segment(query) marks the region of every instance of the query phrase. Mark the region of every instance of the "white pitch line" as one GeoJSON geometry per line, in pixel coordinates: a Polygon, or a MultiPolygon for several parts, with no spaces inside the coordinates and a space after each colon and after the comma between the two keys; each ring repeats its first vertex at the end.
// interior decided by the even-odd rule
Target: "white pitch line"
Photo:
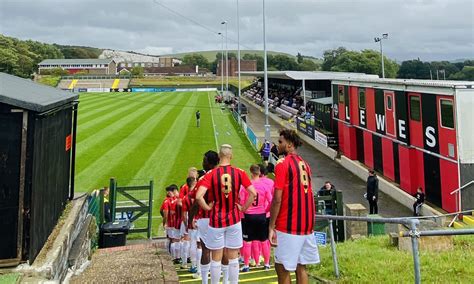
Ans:
{"type": "Polygon", "coordinates": [[[209,104],[211,115],[211,119],[213,127],[214,132],[215,144],[216,146],[216,150],[217,152],[219,148],[217,138],[216,132],[217,133],[214,121],[212,107],[209,95],[209,92],[207,92],[209,104]]]}

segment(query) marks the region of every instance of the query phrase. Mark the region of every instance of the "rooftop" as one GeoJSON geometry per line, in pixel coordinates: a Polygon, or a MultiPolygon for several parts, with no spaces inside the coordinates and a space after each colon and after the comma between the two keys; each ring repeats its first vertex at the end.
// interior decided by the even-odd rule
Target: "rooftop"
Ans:
{"type": "Polygon", "coordinates": [[[25,79],[4,73],[0,73],[0,103],[6,104],[36,112],[43,112],[68,103],[78,99],[78,95],[70,92],[64,91],[51,87],[36,83],[28,79],[25,79]]]}
{"type": "Polygon", "coordinates": [[[110,63],[114,60],[110,58],[106,58],[108,59],[46,59],[40,62],[38,65],[45,65],[64,64],[108,64],[110,63]]]}
{"type": "MultiPolygon", "coordinates": [[[[369,79],[380,78],[376,75],[370,75],[363,73],[339,72],[317,71],[267,71],[268,78],[280,79],[293,80],[330,80],[339,79],[362,78],[371,78],[369,79]]],[[[240,73],[245,76],[264,77],[264,71],[245,71],[240,73]]]]}

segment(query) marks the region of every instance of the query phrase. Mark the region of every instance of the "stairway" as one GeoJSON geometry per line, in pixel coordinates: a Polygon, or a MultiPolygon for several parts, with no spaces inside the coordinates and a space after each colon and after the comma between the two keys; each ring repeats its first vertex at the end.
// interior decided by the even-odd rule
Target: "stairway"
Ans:
{"type": "Polygon", "coordinates": [[[119,85],[120,81],[120,79],[115,79],[112,85],[112,89],[117,89],[119,85]]]}
{"type": "Polygon", "coordinates": [[[78,81],[78,79],[74,79],[70,82],[72,83],[68,86],[68,89],[73,90],[76,85],[78,81]]]}
{"type": "Polygon", "coordinates": [[[474,228],[474,216],[472,215],[465,215],[461,218],[463,219],[459,218],[453,223],[453,227],[456,229],[467,229],[474,228]]]}

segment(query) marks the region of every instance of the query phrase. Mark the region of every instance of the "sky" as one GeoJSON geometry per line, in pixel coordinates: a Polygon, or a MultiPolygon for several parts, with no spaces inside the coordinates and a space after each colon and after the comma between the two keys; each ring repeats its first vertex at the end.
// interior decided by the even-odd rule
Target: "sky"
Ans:
{"type": "MultiPolygon", "coordinates": [[[[420,58],[424,61],[466,59],[474,59],[474,0],[265,0],[266,50],[286,52],[294,55],[298,53],[321,58],[325,50],[332,49],[342,46],[351,50],[380,49],[379,43],[374,42],[374,37],[380,37],[384,33],[388,33],[388,38],[382,41],[384,55],[398,61],[420,58]]],[[[67,45],[79,45],[138,52],[157,55],[183,52],[221,49],[222,39],[218,32],[225,34],[225,26],[220,23],[227,20],[228,49],[237,49],[237,0],[0,0],[0,33],[8,36],[67,45]]],[[[240,41],[242,49],[263,49],[263,9],[261,0],[239,0],[240,26],[240,41]]]]}

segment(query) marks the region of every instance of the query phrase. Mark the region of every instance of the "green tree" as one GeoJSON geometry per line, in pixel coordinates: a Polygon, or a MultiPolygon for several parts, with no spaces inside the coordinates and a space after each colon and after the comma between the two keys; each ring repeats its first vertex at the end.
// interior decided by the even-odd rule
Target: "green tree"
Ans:
{"type": "Polygon", "coordinates": [[[275,68],[275,69],[280,71],[289,70],[295,70],[295,71],[299,70],[299,68],[298,64],[295,60],[295,59],[285,55],[279,54],[275,55],[267,55],[268,57],[268,65],[275,68]]]}
{"type": "Polygon", "coordinates": [[[474,66],[464,66],[461,71],[458,72],[449,76],[449,79],[452,80],[461,80],[474,81],[474,66]]]}
{"type": "Polygon", "coordinates": [[[304,59],[302,55],[300,55],[302,54],[298,52],[296,58],[297,56],[297,63],[299,64],[303,63],[303,59],[304,59]]]}
{"type": "MultiPolygon", "coordinates": [[[[329,69],[322,69],[328,71],[353,72],[371,74],[376,74],[382,77],[381,56],[379,52],[373,50],[351,51],[346,50],[343,48],[339,48],[335,50],[325,52],[325,60],[323,64],[324,68],[329,68],[329,69]],[[328,62],[331,63],[330,69],[329,67],[328,62]]],[[[397,74],[399,66],[396,62],[391,60],[384,56],[385,78],[395,78],[397,74]]]]}
{"type": "Polygon", "coordinates": [[[131,71],[132,76],[142,78],[144,77],[144,68],[141,66],[136,66],[132,68],[131,71]]]}
{"type": "Polygon", "coordinates": [[[201,68],[208,68],[211,66],[210,65],[207,59],[201,54],[194,53],[192,54],[188,54],[183,57],[183,65],[195,66],[197,65],[201,68]]]}
{"type": "Polygon", "coordinates": [[[429,63],[423,62],[419,59],[415,59],[417,60],[412,60],[404,61],[402,62],[397,75],[398,78],[413,79],[430,79],[430,67],[429,63]]]}
{"type": "Polygon", "coordinates": [[[307,59],[303,59],[301,63],[299,65],[299,70],[304,71],[315,71],[319,70],[320,66],[313,61],[314,60],[307,59]]]}
{"type": "Polygon", "coordinates": [[[322,70],[327,71],[331,71],[332,68],[337,58],[344,53],[347,52],[347,49],[343,47],[339,47],[336,49],[328,50],[324,51],[323,55],[323,59],[322,70]]]}

